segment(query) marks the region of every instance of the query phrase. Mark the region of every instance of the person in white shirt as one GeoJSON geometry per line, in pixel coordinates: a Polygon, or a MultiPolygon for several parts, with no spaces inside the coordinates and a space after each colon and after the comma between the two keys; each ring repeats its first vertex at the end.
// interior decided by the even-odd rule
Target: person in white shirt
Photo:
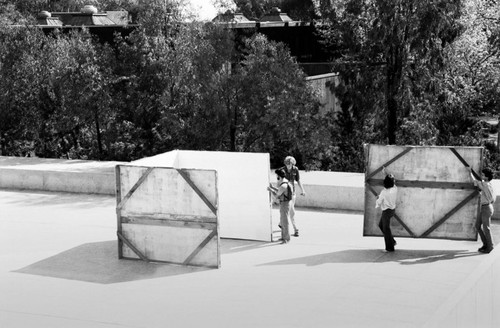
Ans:
{"type": "Polygon", "coordinates": [[[385,249],[386,252],[393,252],[395,249],[396,242],[393,237],[392,232],[390,226],[390,220],[394,215],[396,206],[397,194],[397,187],[395,184],[395,177],[391,174],[386,174],[386,171],[384,167],[383,171],[386,176],[383,182],[384,188],[380,193],[376,201],[376,208],[380,208],[382,212],[381,218],[379,223],[379,227],[384,235],[385,249]]]}
{"type": "Polygon", "coordinates": [[[490,230],[491,220],[494,211],[493,206],[495,195],[491,182],[493,178],[493,173],[491,169],[487,168],[483,169],[481,180],[477,180],[474,176],[470,167],[468,167],[472,179],[475,186],[481,190],[481,194],[480,198],[481,202],[481,211],[480,216],[477,217],[475,226],[483,244],[483,246],[478,249],[479,252],[484,253],[489,253],[493,250],[494,246],[490,230]]]}

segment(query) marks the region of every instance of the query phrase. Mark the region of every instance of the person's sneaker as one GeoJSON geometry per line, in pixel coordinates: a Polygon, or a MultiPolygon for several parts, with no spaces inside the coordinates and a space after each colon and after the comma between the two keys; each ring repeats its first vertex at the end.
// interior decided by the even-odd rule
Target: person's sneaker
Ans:
{"type": "Polygon", "coordinates": [[[293,236],[298,237],[299,237],[299,232],[297,231],[296,230],[293,236]]]}

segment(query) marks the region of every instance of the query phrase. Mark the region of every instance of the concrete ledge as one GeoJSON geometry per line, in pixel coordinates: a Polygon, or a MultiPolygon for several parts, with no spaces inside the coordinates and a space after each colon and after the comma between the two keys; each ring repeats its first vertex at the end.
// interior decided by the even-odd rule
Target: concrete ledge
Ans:
{"type": "Polygon", "coordinates": [[[301,172],[301,179],[306,192],[306,198],[297,194],[296,207],[308,207],[315,208],[336,209],[354,211],[364,211],[364,173],[331,172],[301,172]]]}
{"type": "MultiPolygon", "coordinates": [[[[48,191],[115,195],[115,166],[127,162],[107,162],[76,160],[28,158],[0,156],[0,188],[9,189],[43,190],[48,191]]],[[[296,207],[302,207],[355,211],[364,211],[364,173],[328,172],[309,172],[301,171],[301,179],[307,193],[306,197],[297,195],[296,207]]],[[[497,197],[494,207],[495,212],[492,218],[500,220],[500,201],[497,197]]],[[[497,194],[500,194],[500,180],[492,180],[497,194]]],[[[273,169],[269,176],[274,177],[273,169]]]]}
{"type": "Polygon", "coordinates": [[[108,162],[73,160],[45,159],[35,158],[4,157],[0,157],[0,188],[11,189],[41,190],[48,191],[100,194],[105,194],[114,195],[116,182],[115,179],[115,167],[119,162],[108,162]]]}

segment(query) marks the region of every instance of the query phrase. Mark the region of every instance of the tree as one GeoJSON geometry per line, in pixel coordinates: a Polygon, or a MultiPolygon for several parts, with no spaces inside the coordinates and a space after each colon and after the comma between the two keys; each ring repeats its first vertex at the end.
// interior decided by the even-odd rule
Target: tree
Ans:
{"type": "Polygon", "coordinates": [[[56,137],[61,143],[61,152],[58,156],[64,155],[69,157],[86,158],[91,157],[100,159],[104,158],[104,150],[102,136],[103,123],[107,121],[110,100],[109,85],[111,76],[109,72],[109,59],[111,55],[107,47],[93,41],[88,32],[84,30],[80,33],[72,33],[68,35],[58,35],[54,38],[48,38],[46,42],[46,50],[44,54],[45,79],[40,86],[41,108],[43,108],[46,119],[46,125],[52,132],[45,131],[44,135],[50,138],[56,137]]]}
{"type": "Polygon", "coordinates": [[[0,152],[5,155],[29,155],[33,150],[32,142],[36,136],[40,122],[37,99],[37,91],[40,80],[40,73],[43,68],[40,64],[40,51],[43,45],[44,36],[38,29],[21,27],[4,27],[0,32],[0,78],[0,152]]]}
{"type": "MultiPolygon", "coordinates": [[[[412,90],[412,68],[424,66],[435,70],[443,66],[443,51],[460,33],[462,29],[458,22],[462,8],[462,1],[433,1],[401,0],[395,1],[373,0],[352,0],[344,2],[336,2],[334,6],[322,6],[323,28],[321,32],[328,45],[332,47],[336,62],[345,67],[341,71],[349,75],[356,74],[356,79],[364,79],[368,70],[368,78],[373,79],[373,68],[377,68],[379,76],[370,92],[377,100],[372,103],[382,103],[381,111],[386,118],[386,136],[388,144],[395,144],[399,122],[404,117],[408,116],[411,109],[411,94],[406,92],[412,90]]],[[[371,108],[363,108],[365,112],[371,108]]]]}
{"type": "Polygon", "coordinates": [[[316,147],[323,139],[318,137],[324,132],[321,125],[322,117],[319,111],[319,102],[311,86],[307,85],[304,74],[283,44],[269,41],[262,35],[257,34],[246,43],[248,51],[239,69],[241,85],[239,100],[237,146],[237,150],[248,151],[269,152],[273,154],[273,164],[278,165],[286,154],[295,154],[299,160],[313,158],[316,147]]]}

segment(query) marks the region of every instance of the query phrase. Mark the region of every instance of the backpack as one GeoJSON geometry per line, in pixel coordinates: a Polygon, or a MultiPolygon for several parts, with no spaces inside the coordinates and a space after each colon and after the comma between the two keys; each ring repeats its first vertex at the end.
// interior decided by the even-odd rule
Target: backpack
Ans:
{"type": "Polygon", "coordinates": [[[283,201],[290,201],[292,199],[293,193],[289,182],[283,182],[279,185],[287,184],[287,192],[282,194],[283,198],[283,201]]]}

